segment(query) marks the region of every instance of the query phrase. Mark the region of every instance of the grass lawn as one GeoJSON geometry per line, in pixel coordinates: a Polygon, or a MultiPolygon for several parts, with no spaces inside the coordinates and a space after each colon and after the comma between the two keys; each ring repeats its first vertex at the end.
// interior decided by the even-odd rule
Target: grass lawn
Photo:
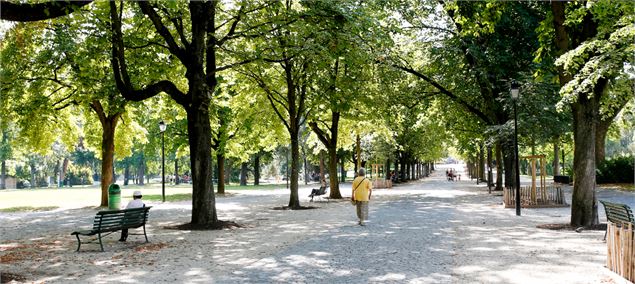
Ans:
{"type": "Polygon", "coordinates": [[[625,184],[621,183],[623,184],[600,184],[597,186],[603,189],[618,190],[624,191],[635,192],[635,184],[625,184]]]}
{"type": "MultiPolygon", "coordinates": [[[[23,212],[44,211],[53,210],[59,208],[64,208],[99,207],[101,198],[101,192],[99,184],[90,186],[78,186],[58,188],[14,189],[0,191],[0,212],[23,212]]],[[[142,192],[144,200],[153,201],[162,201],[162,190],[160,182],[142,185],[135,185],[121,186],[121,204],[125,205],[132,197],[133,192],[137,190],[142,192]]],[[[180,201],[191,200],[192,190],[191,184],[182,184],[178,185],[166,184],[165,189],[166,201],[180,201]]],[[[226,191],[269,190],[285,189],[287,184],[271,184],[240,186],[236,184],[226,185],[226,191]]],[[[214,190],[217,191],[217,185],[214,185],[214,190]]]]}

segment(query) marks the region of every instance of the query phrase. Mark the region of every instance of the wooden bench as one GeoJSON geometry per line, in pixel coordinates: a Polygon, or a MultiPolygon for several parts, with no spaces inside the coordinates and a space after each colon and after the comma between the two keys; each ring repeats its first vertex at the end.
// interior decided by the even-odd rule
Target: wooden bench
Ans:
{"type": "MultiPolygon", "coordinates": [[[[150,207],[132,208],[131,209],[117,210],[100,211],[94,216],[93,228],[90,230],[82,230],[71,233],[71,235],[75,235],[78,241],[77,251],[79,251],[82,243],[79,236],[90,236],[97,235],[97,238],[83,243],[94,243],[98,240],[102,253],[104,250],[102,242],[102,237],[124,229],[129,229],[143,227],[143,234],[145,237],[147,243],[148,241],[145,226],[148,216],[150,207]]],[[[133,235],[141,235],[140,233],[138,234],[130,234],[133,235]]]]}
{"type": "MultiPolygon", "coordinates": [[[[618,226],[622,226],[628,223],[635,224],[635,219],[631,209],[628,205],[600,200],[600,202],[604,206],[607,219],[607,221],[617,224],[618,226]]],[[[606,232],[605,234],[605,240],[606,238],[606,232]]]]}

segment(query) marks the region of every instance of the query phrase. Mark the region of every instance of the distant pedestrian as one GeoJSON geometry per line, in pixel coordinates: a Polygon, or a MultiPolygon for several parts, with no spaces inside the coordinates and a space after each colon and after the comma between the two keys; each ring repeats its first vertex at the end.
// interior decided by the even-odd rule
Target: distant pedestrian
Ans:
{"type": "Polygon", "coordinates": [[[372,192],[372,182],[365,177],[365,171],[362,167],[358,172],[358,176],[354,180],[352,186],[352,195],[351,199],[355,202],[357,216],[359,220],[358,223],[361,226],[365,226],[364,222],[368,219],[368,214],[369,202],[371,198],[372,192]]]}
{"type": "MultiPolygon", "coordinates": [[[[138,208],[145,207],[145,205],[141,199],[142,199],[142,193],[139,191],[134,191],[133,196],[133,200],[132,200],[127,204],[126,209],[134,208],[138,208]]],[[[128,236],[128,229],[122,229],[121,238],[118,240],[121,242],[125,242],[128,236]]]]}

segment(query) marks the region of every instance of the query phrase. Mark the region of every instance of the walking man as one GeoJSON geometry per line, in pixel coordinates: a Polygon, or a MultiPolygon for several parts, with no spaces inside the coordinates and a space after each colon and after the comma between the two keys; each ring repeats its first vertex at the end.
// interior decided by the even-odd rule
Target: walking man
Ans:
{"type": "Polygon", "coordinates": [[[372,182],[365,177],[365,170],[361,167],[358,172],[358,176],[354,180],[352,186],[353,187],[351,200],[355,202],[357,216],[359,220],[358,224],[362,226],[366,225],[364,223],[368,218],[368,211],[369,203],[372,193],[372,182]]]}

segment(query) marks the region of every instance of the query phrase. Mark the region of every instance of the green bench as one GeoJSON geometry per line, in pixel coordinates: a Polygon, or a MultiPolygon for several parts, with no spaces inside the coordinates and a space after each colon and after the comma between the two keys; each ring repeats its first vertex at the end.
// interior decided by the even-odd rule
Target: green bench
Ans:
{"type": "MultiPolygon", "coordinates": [[[[635,223],[635,219],[631,209],[628,205],[600,200],[600,202],[604,206],[607,219],[607,221],[620,225],[620,226],[624,224],[631,223],[635,223]]],[[[605,240],[606,238],[606,231],[605,233],[605,240]]]]}
{"type": "MultiPolygon", "coordinates": [[[[92,230],[81,230],[73,232],[70,234],[76,236],[78,243],[77,251],[79,251],[82,243],[94,243],[98,240],[102,253],[104,250],[102,241],[102,237],[124,229],[130,229],[143,227],[143,234],[145,237],[147,243],[148,241],[145,226],[148,217],[149,207],[133,208],[129,209],[117,210],[100,211],[95,215],[92,230]],[[97,238],[89,241],[82,242],[79,236],[92,236],[97,235],[97,238]]],[[[130,234],[133,235],[141,235],[140,233],[138,234],[130,234]]]]}

